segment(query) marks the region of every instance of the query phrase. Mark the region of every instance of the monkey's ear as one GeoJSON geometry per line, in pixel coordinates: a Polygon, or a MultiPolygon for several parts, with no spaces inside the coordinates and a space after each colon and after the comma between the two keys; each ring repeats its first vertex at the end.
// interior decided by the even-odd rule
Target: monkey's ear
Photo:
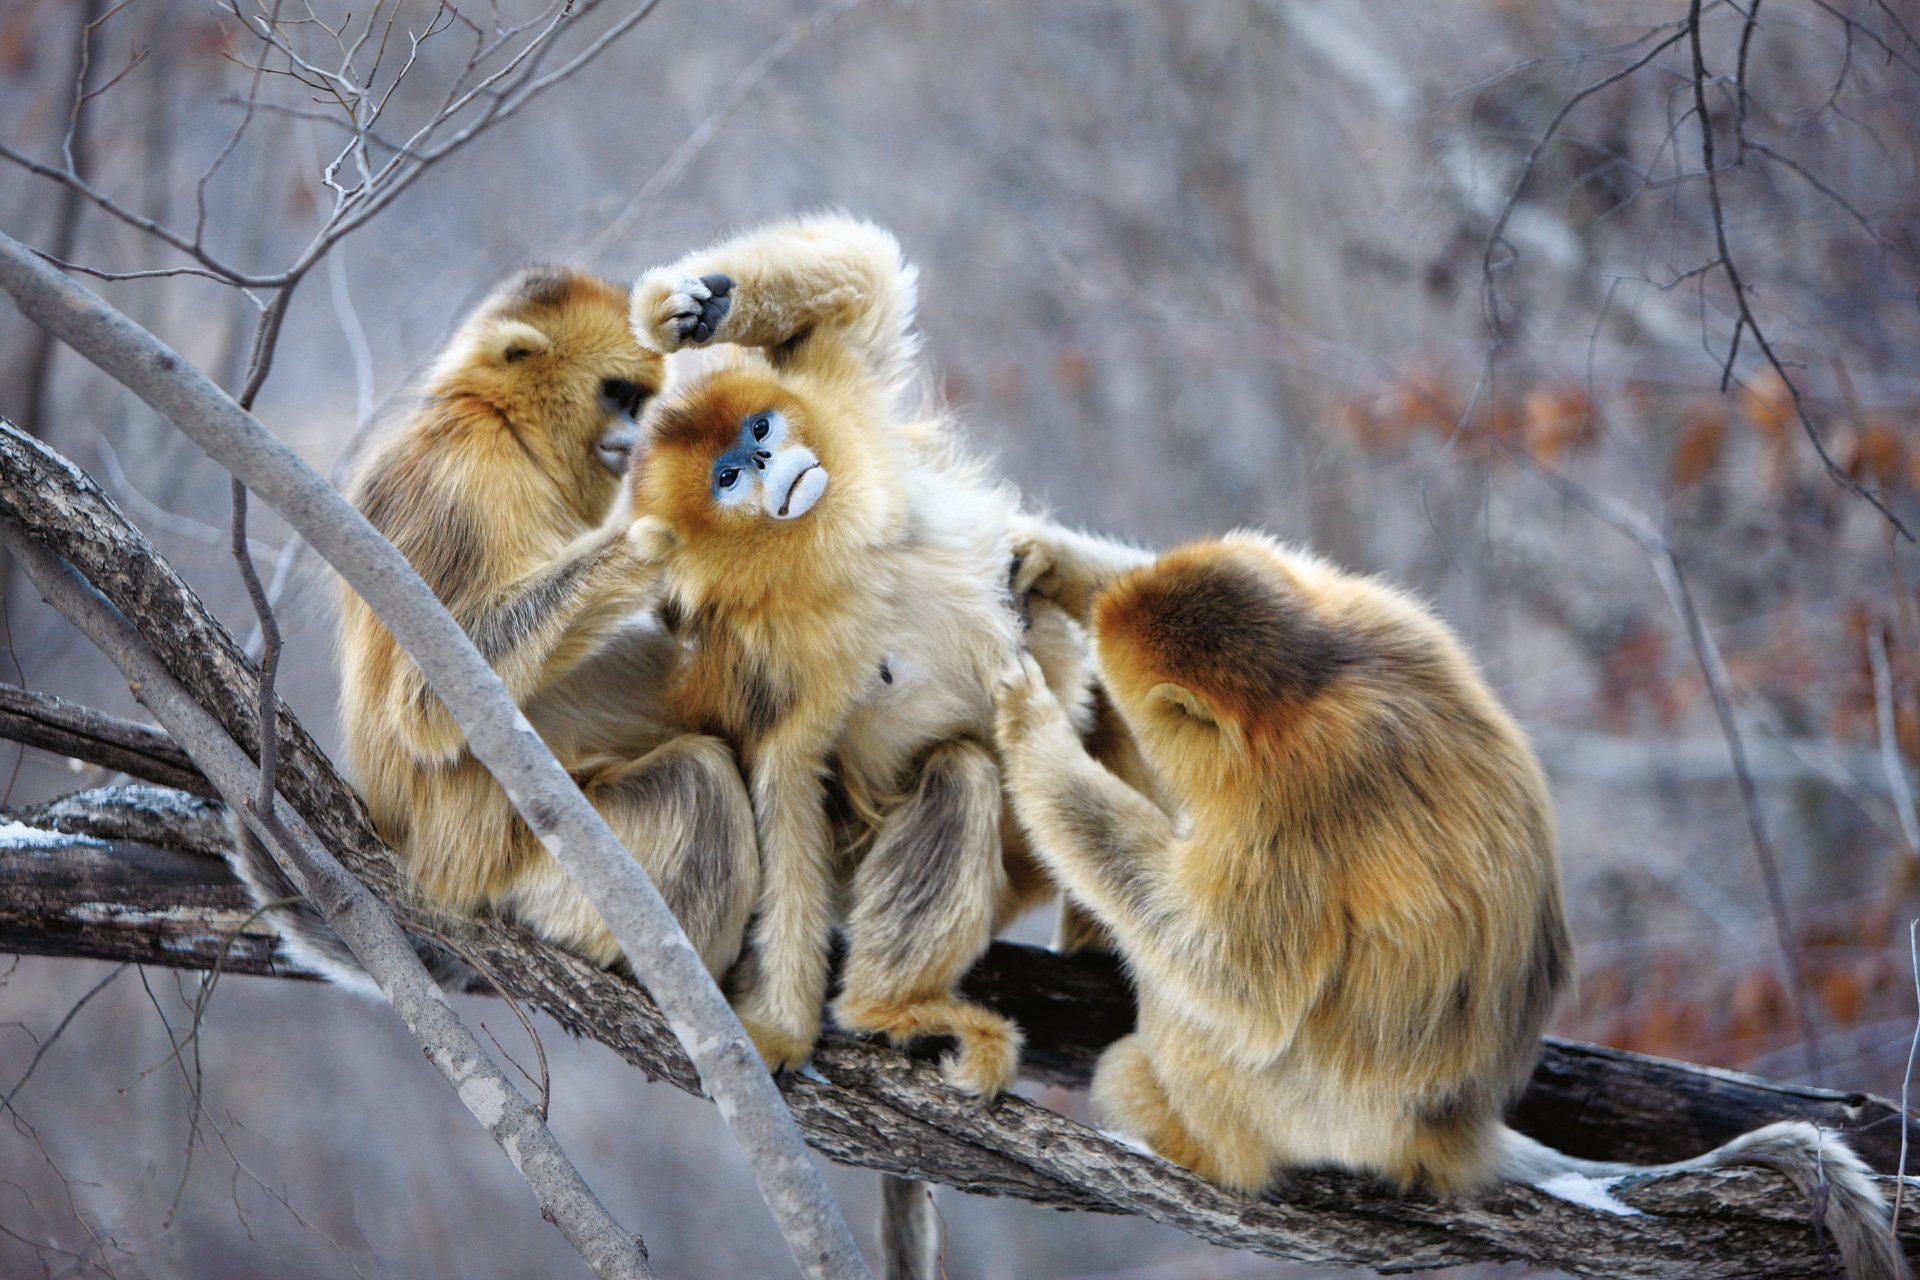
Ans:
{"type": "Polygon", "coordinates": [[[484,341],[487,348],[507,363],[514,363],[536,353],[545,351],[552,345],[547,335],[531,325],[520,321],[502,320],[490,327],[484,341]]]}
{"type": "Polygon", "coordinates": [[[1170,682],[1163,682],[1150,689],[1146,696],[1148,702],[1180,713],[1194,720],[1211,725],[1217,723],[1216,717],[1199,696],[1186,687],[1170,682]]]}

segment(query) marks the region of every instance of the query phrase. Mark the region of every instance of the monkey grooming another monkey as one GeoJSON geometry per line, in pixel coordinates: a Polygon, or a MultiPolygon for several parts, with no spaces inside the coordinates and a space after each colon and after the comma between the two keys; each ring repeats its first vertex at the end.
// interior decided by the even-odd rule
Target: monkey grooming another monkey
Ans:
{"type": "Polygon", "coordinates": [[[1030,658],[1006,676],[998,698],[998,743],[1015,810],[1042,862],[1112,934],[1139,990],[1139,1028],[1102,1054],[1090,1092],[1095,1116],[1217,1184],[1255,1195],[1287,1168],[1332,1164],[1449,1194],[1570,1173],[1601,1177],[1754,1163],[1781,1171],[1814,1201],[1854,1278],[1896,1280],[1910,1273],[1890,1237],[1888,1210],[1862,1161],[1837,1137],[1802,1121],[1766,1125],[1696,1159],[1650,1167],[1570,1158],[1507,1127],[1502,1116],[1530,1077],[1541,1029],[1570,966],[1550,801],[1534,754],[1449,630],[1406,594],[1254,534],[1174,550],[1156,560],[1082,536],[1027,532],[1021,578],[1091,623],[1097,674],[1173,809],[1158,807],[1091,759],[1030,658]]]}
{"type": "MultiPolygon", "coordinates": [[[[621,840],[647,870],[716,979],[738,956],[759,880],[751,807],[732,751],[716,738],[686,733],[663,702],[676,642],[643,616],[658,600],[648,583],[651,545],[631,529],[619,481],[638,436],[635,415],[663,381],[663,361],[636,342],[628,327],[626,290],[573,270],[536,266],[509,278],[463,322],[429,372],[416,406],[388,430],[356,470],[348,496],[421,574],[500,675],[517,704],[621,840]]],[[[359,597],[343,587],[339,628],[342,721],[349,769],[381,837],[398,851],[423,898],[450,913],[497,910],[598,964],[612,965],[621,953],[602,920],[526,827],[415,665],[359,597]]],[[[270,913],[304,956],[341,981],[366,988],[366,975],[316,912],[303,904],[270,913]]],[[[293,894],[277,863],[243,831],[234,865],[263,902],[293,894]]]]}
{"type": "Polygon", "coordinates": [[[834,1016],[841,1026],[903,1042],[944,1034],[959,1044],[942,1069],[959,1089],[990,1096],[1012,1083],[1021,1039],[1012,1022],[955,994],[955,983],[981,953],[1011,893],[999,844],[1003,799],[990,739],[995,675],[1018,648],[1019,625],[1007,596],[1014,495],[961,452],[945,419],[913,420],[900,405],[912,372],[914,274],[889,233],[848,217],[824,216],[767,227],[648,273],[634,289],[631,320],[642,341],[663,353],[710,341],[740,346],[733,363],[667,395],[648,415],[648,452],[633,476],[635,510],[668,530],[661,588],[686,645],[671,684],[671,704],[687,723],[732,741],[747,770],[763,860],[762,890],[747,952],[736,974],[736,1009],[771,1069],[793,1068],[808,1056],[819,1031],[833,926],[843,924],[848,954],[834,1016]],[[865,834],[838,851],[826,789],[830,774],[865,834]]]}

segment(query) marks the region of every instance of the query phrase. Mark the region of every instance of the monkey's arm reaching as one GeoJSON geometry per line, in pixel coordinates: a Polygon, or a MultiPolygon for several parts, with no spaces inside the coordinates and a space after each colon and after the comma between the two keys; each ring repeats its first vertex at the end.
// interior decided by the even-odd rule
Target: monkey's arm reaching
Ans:
{"type": "Polygon", "coordinates": [[[1016,600],[1029,592],[1051,601],[1084,626],[1089,624],[1092,602],[1101,590],[1121,574],[1153,562],[1155,553],[1097,535],[1077,531],[1032,515],[1017,516],[1012,531],[1016,568],[1012,584],[1016,600]]]}
{"type": "Polygon", "coordinates": [[[693,254],[644,275],[633,291],[630,319],[640,342],[663,354],[713,341],[766,349],[776,366],[827,365],[848,357],[887,385],[904,375],[915,345],[909,331],[913,319],[916,271],[904,263],[894,236],[870,223],[838,215],[823,215],[768,227],[693,254]]]}
{"type": "MultiPolygon", "coordinates": [[[[514,701],[521,706],[592,655],[621,621],[655,601],[663,531],[656,521],[615,518],[575,540],[548,563],[484,597],[463,599],[460,591],[434,585],[487,661],[500,675],[514,701]]],[[[385,687],[392,728],[415,754],[425,759],[452,760],[464,747],[464,737],[415,664],[388,641],[388,659],[394,667],[385,687]]]]}
{"type": "Polygon", "coordinates": [[[1176,835],[1168,815],[1088,755],[1065,710],[1051,692],[1037,662],[1023,654],[1020,668],[1008,671],[997,692],[997,733],[1004,777],[1016,813],[1037,854],[1073,897],[1095,912],[1127,945],[1132,938],[1149,951],[1162,949],[1174,902],[1166,854],[1176,835]]]}

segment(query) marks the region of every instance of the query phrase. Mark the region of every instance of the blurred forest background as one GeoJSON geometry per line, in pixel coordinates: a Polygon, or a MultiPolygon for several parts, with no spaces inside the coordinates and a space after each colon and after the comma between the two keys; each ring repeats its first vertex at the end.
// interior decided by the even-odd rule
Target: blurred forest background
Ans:
{"type": "MultiPolygon", "coordinates": [[[[1582,982],[1554,1029],[1633,1049],[1898,1096],[1915,1012],[1906,923],[1917,909],[1920,660],[1914,550],[1882,511],[1920,528],[1920,13],[1888,0],[1705,3],[1699,94],[1679,0],[1128,2],[667,2],[509,123],[448,158],[318,266],[294,302],[257,414],[322,470],[341,467],[463,310],[517,263],[574,260],[621,280],[742,223],[832,205],[892,226],[919,265],[926,350],[951,399],[1009,475],[1063,518],[1156,544],[1258,525],[1413,585],[1460,630],[1536,740],[1554,783],[1582,982]],[[1753,788],[1745,797],[1713,693],[1724,690],[1753,788]],[[1700,104],[1713,116],[1714,173],[1704,169],[1700,104]]],[[[208,1121],[189,1150],[190,1103],[167,1048],[189,1014],[194,978],[127,971],[82,1009],[0,1125],[0,1275],[572,1277],[583,1269],[385,1009],[318,987],[233,977],[221,985],[200,1040],[208,1121]]],[[[276,5],[12,0],[0,12],[0,115],[8,148],[57,166],[64,146],[93,185],[155,221],[191,228],[202,200],[209,247],[260,273],[293,261],[330,203],[322,172],[339,145],[338,104],[286,76],[267,76],[253,125],[210,183],[199,182],[234,130],[259,48],[246,22],[276,5]]],[[[545,1027],[554,1069],[554,1129],[619,1219],[642,1230],[665,1276],[786,1275],[790,1263],[711,1110],[545,1027]]],[[[228,476],[130,396],[0,306],[0,409],[88,468],[238,632],[253,622],[225,547],[228,476]]],[[[957,1277],[1307,1276],[1152,1226],[942,1194],[947,1274],[957,1277]]],[[[118,273],[166,269],[183,257],[23,168],[0,164],[0,228],[60,258],[118,273]]],[[[176,275],[92,285],[233,390],[245,365],[254,307],[226,286],[176,275]]],[[[252,525],[288,634],[282,693],[332,746],[331,584],[265,512],[252,525]]],[[[141,718],[118,676],[10,574],[0,677],[141,718]]],[[[107,967],[0,959],[0,1090],[107,967]]],[[[488,14],[401,0],[391,40],[436,29],[389,109],[396,137],[437,101],[488,14]]],[[[7,743],[0,768],[15,803],[103,780],[7,743]]],[[[354,5],[279,3],[294,42],[322,50],[354,5]]],[[[872,1216],[874,1175],[830,1175],[856,1222],[872,1216]]],[[[503,1005],[464,1001],[518,1055],[523,1040],[503,1005]]],[[[613,21],[610,8],[568,39],[578,49],[613,21]]]]}

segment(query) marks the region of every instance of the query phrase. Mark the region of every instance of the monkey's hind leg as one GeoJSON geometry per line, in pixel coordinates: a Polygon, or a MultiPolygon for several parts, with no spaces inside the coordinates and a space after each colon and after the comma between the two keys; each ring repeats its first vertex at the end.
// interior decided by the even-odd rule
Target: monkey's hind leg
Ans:
{"type": "MultiPolygon", "coordinates": [[[[589,777],[582,789],[623,844],[646,869],[711,974],[719,981],[737,959],[759,883],[759,863],[750,803],[730,749],[716,738],[688,735],[667,742],[638,759],[606,766],[589,777]]],[[[524,846],[520,868],[498,903],[552,941],[606,967],[622,956],[609,928],[557,863],[544,852],[523,825],[516,836],[524,846]]]]}
{"type": "Polygon", "coordinates": [[[601,770],[586,783],[585,794],[647,871],[710,972],[719,980],[738,958],[759,888],[759,859],[752,806],[733,751],[717,738],[690,734],[673,739],[635,761],[601,770]]]}
{"type": "Polygon", "coordinates": [[[1100,1056],[1088,1094],[1095,1119],[1102,1125],[1145,1142],[1154,1152],[1212,1182],[1246,1194],[1258,1193],[1272,1178],[1272,1159],[1254,1134],[1253,1127],[1234,1116],[1207,1091],[1196,1089],[1176,1090],[1201,1110],[1185,1112],[1174,1105],[1168,1087],[1156,1070],[1142,1036],[1136,1033],[1115,1042],[1100,1056]],[[1212,1118],[1199,1114],[1210,1106],[1219,1108],[1212,1118]]]}
{"type": "Polygon", "coordinates": [[[987,749],[975,741],[945,743],[930,753],[913,791],[887,818],[855,876],[848,930],[849,950],[842,993],[833,1007],[836,1020],[849,1030],[884,1034],[897,1045],[928,1036],[952,1036],[959,1051],[942,1062],[942,1071],[953,1085],[978,1096],[992,1096],[1012,1084],[1023,1037],[1010,1020],[954,995],[954,985],[987,946],[995,907],[1004,888],[999,843],[1000,794],[997,768],[987,749]]]}

